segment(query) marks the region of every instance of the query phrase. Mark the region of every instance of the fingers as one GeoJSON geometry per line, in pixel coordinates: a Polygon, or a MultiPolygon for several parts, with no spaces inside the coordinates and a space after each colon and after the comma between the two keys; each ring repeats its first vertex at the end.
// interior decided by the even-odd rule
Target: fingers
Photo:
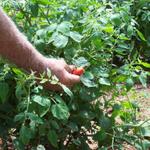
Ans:
{"type": "Polygon", "coordinates": [[[73,86],[75,84],[80,82],[80,76],[75,75],[70,73],[66,71],[64,75],[64,80],[65,78],[64,83],[65,85],[69,86],[73,86]]]}
{"type": "MultiPolygon", "coordinates": [[[[80,82],[80,76],[72,74],[73,71],[76,67],[73,65],[68,65],[65,61],[64,59],[55,60],[53,59],[50,64],[51,64],[50,68],[51,68],[53,74],[57,76],[60,82],[68,87],[70,87],[74,85],[75,84],[80,82]]],[[[58,84],[57,86],[55,85],[56,86],[50,85],[45,86],[50,89],[56,90],[60,90],[60,86],[58,84]]]]}
{"type": "Polygon", "coordinates": [[[73,86],[75,84],[80,82],[80,76],[79,76],[72,74],[72,72],[76,67],[73,65],[67,65],[66,63],[65,67],[64,76],[64,84],[69,87],[73,86]]]}
{"type": "Polygon", "coordinates": [[[72,72],[75,68],[75,66],[73,65],[68,65],[66,64],[65,68],[69,73],[73,73],[72,72]]]}

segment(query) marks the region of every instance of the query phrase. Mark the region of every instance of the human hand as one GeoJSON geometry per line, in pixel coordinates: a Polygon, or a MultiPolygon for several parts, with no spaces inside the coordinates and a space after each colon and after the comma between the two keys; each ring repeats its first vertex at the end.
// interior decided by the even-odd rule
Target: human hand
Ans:
{"type": "MultiPolygon", "coordinates": [[[[48,68],[51,70],[52,74],[56,76],[62,84],[66,85],[67,87],[71,87],[75,84],[79,82],[80,82],[80,76],[73,74],[72,75],[72,71],[73,71],[75,67],[73,65],[69,65],[63,60],[65,59],[59,59],[49,58],[45,58],[43,65],[46,71],[47,67],[48,68]]],[[[60,86],[56,85],[54,85],[46,84],[46,87],[53,90],[60,90],[60,86]]]]}

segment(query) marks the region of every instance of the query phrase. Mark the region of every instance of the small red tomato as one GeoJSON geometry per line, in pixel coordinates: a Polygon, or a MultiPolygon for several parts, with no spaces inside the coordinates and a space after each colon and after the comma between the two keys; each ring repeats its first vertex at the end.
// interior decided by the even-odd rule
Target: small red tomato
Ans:
{"type": "Polygon", "coordinates": [[[84,72],[84,68],[82,67],[81,67],[74,69],[72,72],[72,74],[79,75],[79,76],[83,74],[84,72]]]}

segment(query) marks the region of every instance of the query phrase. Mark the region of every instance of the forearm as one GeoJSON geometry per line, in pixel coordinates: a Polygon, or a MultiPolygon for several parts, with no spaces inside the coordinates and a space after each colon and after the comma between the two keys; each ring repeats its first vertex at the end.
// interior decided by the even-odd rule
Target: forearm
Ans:
{"type": "MultiPolygon", "coordinates": [[[[27,40],[19,31],[11,20],[0,8],[0,55],[8,59],[19,67],[21,67],[28,71],[32,71],[30,70],[36,71],[37,75],[40,73],[44,72],[48,67],[52,72],[53,74],[57,76],[60,82],[70,87],[71,86],[76,83],[80,82],[80,77],[76,75],[73,75],[72,72],[73,68],[66,64],[65,60],[48,59],[40,54],[27,40]]],[[[50,89],[57,90],[61,88],[57,85],[52,85],[48,83],[48,88],[50,89]]]]}
{"type": "Polygon", "coordinates": [[[1,55],[17,65],[19,67],[21,67],[27,70],[28,71],[32,70],[36,71],[40,71],[41,70],[39,69],[44,67],[42,67],[43,63],[42,61],[43,57],[28,41],[19,31],[9,17],[3,12],[1,8],[0,9],[0,55],[1,55]],[[39,70],[37,70],[38,68],[39,70]]]}

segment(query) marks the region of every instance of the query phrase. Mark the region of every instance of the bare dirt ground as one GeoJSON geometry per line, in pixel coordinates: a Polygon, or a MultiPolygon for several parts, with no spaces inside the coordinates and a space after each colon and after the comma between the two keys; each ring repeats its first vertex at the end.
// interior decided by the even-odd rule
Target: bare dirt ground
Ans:
{"type": "Polygon", "coordinates": [[[142,120],[150,119],[150,88],[145,89],[141,88],[138,89],[137,88],[135,93],[137,98],[136,100],[139,105],[140,109],[139,115],[139,119],[142,120]]]}
{"type": "MultiPolygon", "coordinates": [[[[150,87],[146,88],[141,87],[143,86],[138,85],[136,86],[135,87],[135,88],[128,93],[128,98],[131,101],[135,101],[139,107],[139,111],[137,115],[137,116],[139,120],[144,120],[142,121],[149,119],[150,119],[150,87]]],[[[124,149],[122,150],[137,150],[136,148],[126,143],[123,144],[124,149]]],[[[97,150],[98,148],[97,149],[97,145],[96,143],[93,143],[89,144],[89,145],[91,149],[92,150],[97,150]]],[[[119,97],[119,101],[121,98],[121,101],[126,100],[128,99],[126,97],[119,97]]]]}

